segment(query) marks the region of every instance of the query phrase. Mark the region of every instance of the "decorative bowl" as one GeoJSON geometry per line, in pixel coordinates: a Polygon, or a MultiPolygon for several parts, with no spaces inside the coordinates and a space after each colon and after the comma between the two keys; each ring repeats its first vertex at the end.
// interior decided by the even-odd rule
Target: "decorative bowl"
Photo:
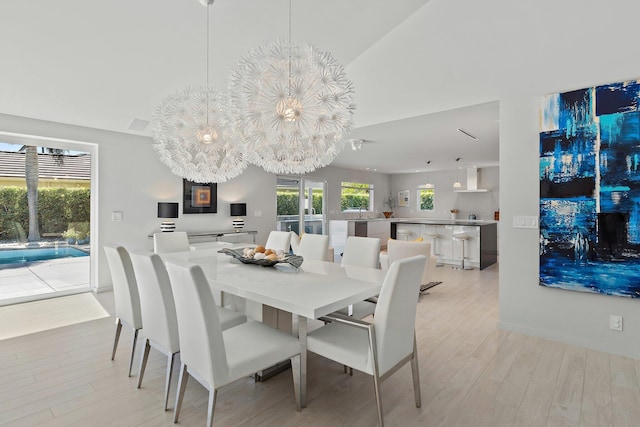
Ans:
{"type": "Polygon", "coordinates": [[[254,264],[259,265],[265,267],[271,267],[279,263],[287,263],[292,265],[293,267],[298,268],[302,265],[303,257],[296,255],[287,255],[284,259],[280,260],[257,259],[245,257],[243,254],[242,250],[234,249],[224,248],[218,251],[219,253],[223,253],[232,257],[245,264],[254,264]]]}

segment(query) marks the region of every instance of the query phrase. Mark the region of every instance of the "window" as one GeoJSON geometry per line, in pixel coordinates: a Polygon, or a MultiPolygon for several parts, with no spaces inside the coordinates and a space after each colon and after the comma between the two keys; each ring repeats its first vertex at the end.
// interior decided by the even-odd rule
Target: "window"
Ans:
{"type": "Polygon", "coordinates": [[[417,190],[418,210],[421,211],[430,211],[434,209],[434,188],[428,188],[427,185],[419,185],[417,190]]]}
{"type": "Polygon", "coordinates": [[[341,182],[341,211],[345,212],[362,211],[371,211],[373,204],[373,194],[374,188],[373,184],[358,183],[350,182],[341,182]]]}

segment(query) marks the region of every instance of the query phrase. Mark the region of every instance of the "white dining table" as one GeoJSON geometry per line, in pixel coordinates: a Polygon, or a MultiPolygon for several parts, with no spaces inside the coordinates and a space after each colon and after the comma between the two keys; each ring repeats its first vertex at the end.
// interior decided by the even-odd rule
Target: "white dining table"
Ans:
{"type": "Polygon", "coordinates": [[[307,319],[317,319],[362,300],[378,295],[386,272],[378,269],[354,266],[343,266],[333,262],[305,260],[297,272],[285,272],[272,267],[265,267],[241,263],[231,257],[212,250],[202,250],[185,253],[190,262],[201,266],[212,287],[217,290],[289,312],[293,315],[294,331],[298,335],[301,345],[301,371],[300,390],[302,407],[306,406],[307,360],[307,319]]]}

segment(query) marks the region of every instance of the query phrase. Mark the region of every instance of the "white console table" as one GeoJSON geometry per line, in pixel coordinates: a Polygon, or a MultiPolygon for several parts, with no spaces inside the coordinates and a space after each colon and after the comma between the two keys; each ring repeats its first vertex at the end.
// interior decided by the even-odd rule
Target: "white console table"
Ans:
{"type": "MultiPolygon", "coordinates": [[[[252,240],[252,243],[256,243],[256,236],[258,232],[253,230],[247,230],[237,231],[232,230],[228,231],[187,231],[187,235],[191,243],[210,241],[225,241],[225,239],[236,239],[245,236],[251,236],[252,240]]],[[[149,237],[153,237],[152,233],[149,237]]]]}
{"type": "Polygon", "coordinates": [[[190,240],[196,240],[203,241],[208,240],[223,241],[230,238],[236,238],[242,236],[251,236],[253,243],[256,243],[256,239],[257,231],[249,230],[236,231],[222,231],[200,232],[186,232],[190,240]]]}

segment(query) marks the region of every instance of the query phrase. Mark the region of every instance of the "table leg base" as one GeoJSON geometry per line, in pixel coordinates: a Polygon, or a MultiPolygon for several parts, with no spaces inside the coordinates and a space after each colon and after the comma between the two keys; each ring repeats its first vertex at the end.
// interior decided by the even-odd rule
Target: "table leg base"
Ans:
{"type": "Polygon", "coordinates": [[[257,382],[263,382],[274,376],[291,368],[291,364],[290,360],[286,360],[270,367],[262,370],[252,375],[253,379],[257,382]]]}

